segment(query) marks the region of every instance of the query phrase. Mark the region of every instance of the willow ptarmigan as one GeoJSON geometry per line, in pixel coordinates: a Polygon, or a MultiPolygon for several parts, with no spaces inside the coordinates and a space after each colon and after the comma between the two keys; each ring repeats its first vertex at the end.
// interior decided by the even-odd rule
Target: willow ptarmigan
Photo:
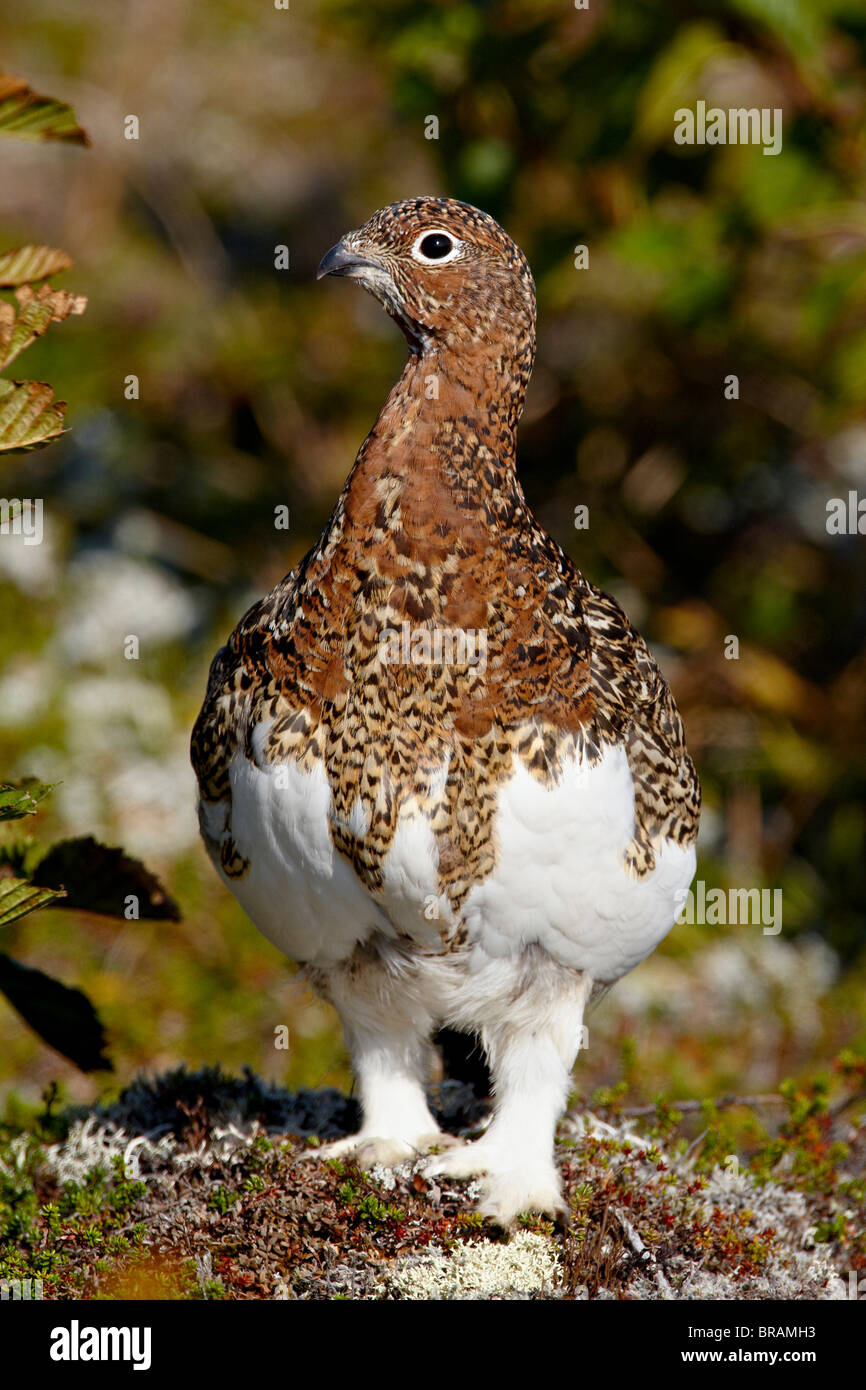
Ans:
{"type": "Polygon", "coordinates": [[[393,1163],[436,1147],[427,1174],[483,1175],[481,1211],[506,1226],[524,1209],[565,1215],[552,1146],[590,997],[646,958],[671,928],[694,871],[700,793],[672,695],[648,649],[615,601],[592,586],[529,512],[516,472],[515,435],[535,354],[535,287],[525,256],[490,216],[461,202],[423,196],[386,207],[328,251],[317,274],[355,278],[380,301],[408,338],[409,358],[355,462],[322,538],[291,573],[247,613],[214,660],[192,743],[204,841],[225,883],[263,933],[298,963],[341,1016],[364,1112],[360,1134],[314,1153],[355,1152],[362,1163],[393,1163]],[[426,1095],[431,1034],[441,1024],[481,1037],[494,1082],[494,1117],[480,1139],[461,1145],[437,1129],[426,1095]]]}

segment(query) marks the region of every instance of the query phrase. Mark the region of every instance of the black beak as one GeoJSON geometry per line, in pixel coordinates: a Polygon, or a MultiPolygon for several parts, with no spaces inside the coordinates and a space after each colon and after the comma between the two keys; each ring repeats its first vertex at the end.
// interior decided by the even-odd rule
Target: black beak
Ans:
{"type": "Polygon", "coordinates": [[[316,275],[317,281],[330,274],[339,275],[351,275],[353,269],[378,268],[377,264],[345,246],[342,240],[328,251],[319,264],[316,275]]]}

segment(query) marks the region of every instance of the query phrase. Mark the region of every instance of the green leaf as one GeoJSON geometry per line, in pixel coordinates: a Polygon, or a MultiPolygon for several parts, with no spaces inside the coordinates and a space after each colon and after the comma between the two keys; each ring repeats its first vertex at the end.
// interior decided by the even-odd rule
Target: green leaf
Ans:
{"type": "Polygon", "coordinates": [[[61,140],[88,146],[90,142],[86,132],[78,124],[69,104],[36,94],[24,80],[7,73],[0,73],[0,137],[39,140],[61,140]]]}
{"type": "Polygon", "coordinates": [[[34,778],[25,778],[16,784],[8,783],[0,783],[0,821],[18,819],[28,815],[36,814],[39,808],[39,804],[54,788],[49,784],[43,784],[34,778]]]}
{"type": "Polygon", "coordinates": [[[106,1039],[103,1027],[90,1001],[82,991],[67,986],[38,970],[24,966],[0,953],[0,990],[25,1021],[50,1045],[84,1071],[113,1070],[112,1065],[104,1052],[106,1039]]]}
{"type": "Polygon", "coordinates": [[[72,258],[63,250],[44,246],[27,244],[0,255],[0,287],[12,287],[46,279],[71,267],[73,263],[72,258]]]}
{"type": "Polygon", "coordinates": [[[9,878],[1,878],[0,883],[0,927],[4,927],[36,910],[62,897],[62,892],[43,886],[38,886],[25,879],[9,878]]]}
{"type": "Polygon", "coordinates": [[[48,384],[37,382],[16,382],[0,379],[0,451],[25,451],[45,446],[65,432],[64,425],[66,402],[55,402],[53,389],[48,384]]]}
{"type": "Polygon", "coordinates": [[[60,842],[52,847],[36,867],[32,876],[33,884],[66,891],[60,906],[124,917],[127,897],[137,898],[137,917],[160,920],[180,920],[179,908],[163,889],[158,880],[145,866],[119,849],[105,846],[90,836],[60,842]]]}

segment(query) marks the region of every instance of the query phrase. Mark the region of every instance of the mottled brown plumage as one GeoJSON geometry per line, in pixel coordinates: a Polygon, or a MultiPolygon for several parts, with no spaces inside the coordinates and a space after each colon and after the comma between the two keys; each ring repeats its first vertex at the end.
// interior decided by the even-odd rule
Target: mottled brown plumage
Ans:
{"type": "MultiPolygon", "coordinates": [[[[591,760],[606,743],[624,742],[635,779],[636,827],[627,862],[637,875],[651,869],[660,840],[692,841],[698,825],[699,789],[673,699],[650,653],[616,602],[589,584],[529,512],[515,470],[515,435],[534,354],[535,287],[523,254],[486,214],[449,200],[420,199],[383,209],[348,244],[361,250],[370,245],[393,267],[405,307],[392,312],[410,340],[410,359],[362,448],[323,536],[300,565],[244,617],[212,666],[206,701],[193,735],[193,762],[206,800],[226,798],[228,760],[238,746],[250,757],[249,731],[267,717],[276,720],[262,755],[266,760],[324,760],[333,792],[333,840],[373,893],[401,811],[412,806],[434,821],[442,878],[457,910],[470,886],[494,864],[493,812],[497,787],[519,757],[537,778],[555,783],[563,756],[572,750],[591,760]],[[378,655],[381,633],[405,623],[487,631],[487,674],[467,665],[384,664],[378,655]],[[404,259],[420,230],[436,222],[465,235],[473,249],[469,261],[421,270],[404,259]],[[358,796],[368,811],[370,832],[361,838],[347,827],[358,796]],[[433,772],[449,754],[452,760],[446,786],[429,795],[433,772]],[[435,350],[420,350],[433,331],[435,350]]],[[[231,877],[246,869],[230,835],[210,847],[231,877]]]]}
{"type": "Polygon", "coordinates": [[[337,1146],[386,1163],[443,1142],[424,1095],[426,1043],[440,1024],[479,1034],[494,1077],[497,1113],[482,1140],[436,1161],[432,1172],[487,1174],[483,1210],[505,1225],[522,1209],[562,1210],[551,1147],[588,999],[646,956],[670,928],[693,872],[700,792],[671,693],[645,645],[615,601],[591,585],[531,515],[515,471],[515,436],[535,351],[535,291],[525,256],[487,214],[452,200],[421,198],[385,207],[328,253],[319,272],[358,278],[400,325],[409,343],[409,359],[356,460],[320,541],[289,576],[246,614],[214,661],[192,741],[203,837],[219,871],[264,933],[296,959],[341,1014],[360,1086],[365,1121],[360,1135],[337,1146]]]}

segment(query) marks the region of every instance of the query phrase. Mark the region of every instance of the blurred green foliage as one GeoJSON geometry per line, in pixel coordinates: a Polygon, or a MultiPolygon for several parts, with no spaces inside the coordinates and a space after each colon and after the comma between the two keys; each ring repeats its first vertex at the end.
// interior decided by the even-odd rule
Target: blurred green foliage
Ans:
{"type": "MultiPolygon", "coordinates": [[[[246,1061],[291,1083],[346,1079],[331,1016],[311,1000],[216,883],[197,845],[185,745],[213,651],[249,601],[287,571],[315,539],[403,357],[403,340],[376,306],[348,286],[313,281],[320,254],[382,204],[426,191],[461,197],[495,214],[527,252],[539,287],[539,354],[520,437],[521,478],[537,515],[592,580],[615,592],[656,649],[673,684],[706,793],[699,873],[711,886],[779,886],[785,895],[783,937],[758,940],[769,971],[793,937],[821,937],[848,968],[819,1025],[801,1037],[780,996],[778,1041],[764,1054],[750,1023],[738,1038],[701,1034],[699,1018],[675,1019],[642,1051],[647,1089],[738,1084],[866,1040],[862,994],[866,860],[866,538],[827,533],[827,500],[866,493],[866,13],[856,0],[591,1],[586,11],[559,0],[492,0],[488,3],[326,0],[277,12],[231,0],[166,0],[120,16],[107,0],[94,0],[73,12],[43,3],[19,17],[2,63],[70,101],[93,139],[90,151],[16,148],[11,156],[23,198],[0,189],[2,247],[40,240],[69,250],[89,313],[29,349],[35,371],[70,402],[71,435],[7,469],[6,492],[46,498],[45,554],[8,563],[0,608],[0,767],[54,781],[58,827],[113,837],[163,871],[186,919],[179,927],[134,924],[113,941],[84,918],[78,944],[22,923],[20,945],[52,965],[74,966],[116,1033],[121,1065],[246,1061]],[[767,158],[757,146],[677,146],[673,112],[697,103],[783,110],[783,152],[767,158]],[[290,1023],[290,1056],[273,1052],[273,1026],[290,1023]],[[141,635],[140,660],[123,659],[126,634],[141,635]],[[290,506],[291,530],[274,529],[274,507],[290,506]],[[140,140],[123,139],[127,113],[140,117],[140,140]],[[290,247],[291,271],[273,269],[278,245],[290,247]],[[589,506],[589,528],[574,529],[576,506],[589,506]],[[588,269],[574,267],[579,245],[588,247],[588,269]]],[[[615,1081],[622,1028],[643,1025],[624,1003],[608,1039],[581,1064],[590,1085],[615,1081]]],[[[740,941],[761,931],[680,927],[663,950],[672,967],[723,939],[740,941]]],[[[48,1077],[42,1063],[11,1050],[32,1089],[48,1077]]]]}

